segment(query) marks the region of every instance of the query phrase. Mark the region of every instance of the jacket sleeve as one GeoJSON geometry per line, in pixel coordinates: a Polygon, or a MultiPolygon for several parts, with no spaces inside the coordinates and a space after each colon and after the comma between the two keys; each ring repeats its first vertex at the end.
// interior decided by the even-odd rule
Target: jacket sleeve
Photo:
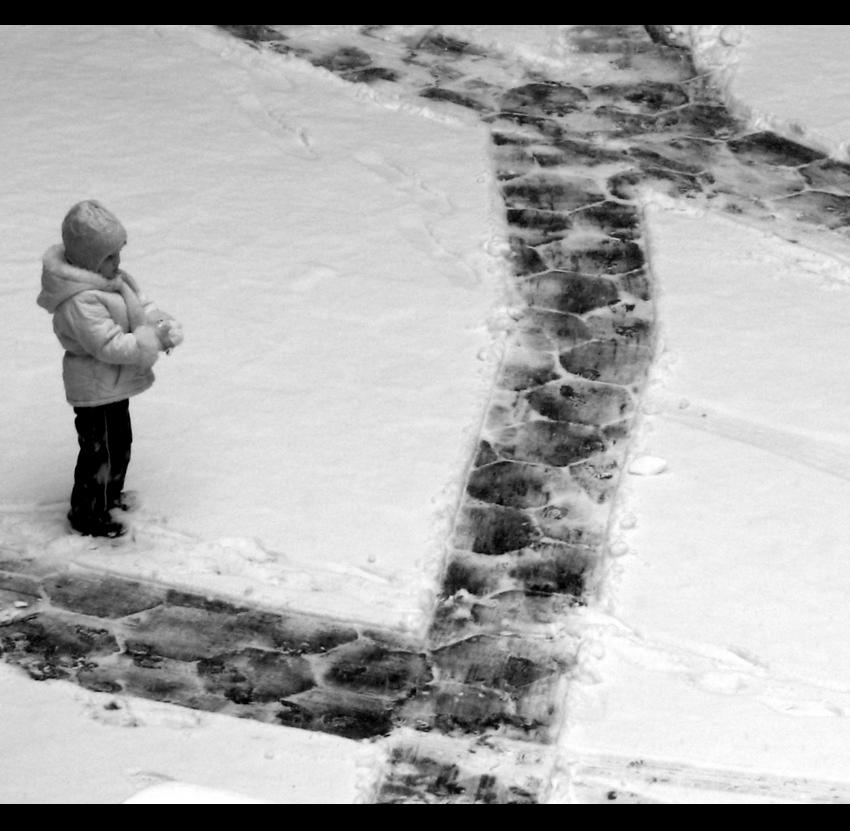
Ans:
{"type": "Polygon", "coordinates": [[[95,297],[82,293],[66,301],[61,311],[69,333],[80,345],[84,351],[101,361],[112,364],[136,365],[150,367],[156,362],[160,348],[159,340],[153,328],[147,325],[140,326],[132,333],[127,333],[112,319],[106,306],[95,297]]]}

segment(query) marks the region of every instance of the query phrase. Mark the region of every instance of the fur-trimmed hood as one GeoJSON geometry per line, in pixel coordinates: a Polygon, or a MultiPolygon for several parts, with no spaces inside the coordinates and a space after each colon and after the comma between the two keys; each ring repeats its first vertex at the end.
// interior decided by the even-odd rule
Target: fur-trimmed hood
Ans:
{"type": "Polygon", "coordinates": [[[81,292],[93,289],[108,292],[120,292],[121,283],[119,279],[108,280],[99,274],[70,264],[65,258],[65,249],[61,243],[50,247],[44,255],[42,262],[41,290],[36,303],[53,314],[61,303],[81,292]]]}

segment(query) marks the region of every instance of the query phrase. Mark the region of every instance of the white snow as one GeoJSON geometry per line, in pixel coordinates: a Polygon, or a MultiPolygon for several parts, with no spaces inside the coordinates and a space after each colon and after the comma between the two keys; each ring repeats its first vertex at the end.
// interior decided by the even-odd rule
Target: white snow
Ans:
{"type": "Polygon", "coordinates": [[[190,27],[37,26],[4,29],[4,62],[13,74],[0,94],[4,125],[0,147],[9,174],[0,201],[13,231],[2,253],[2,292],[16,324],[0,332],[5,398],[0,413],[0,502],[5,540],[95,568],[132,574],[266,604],[415,630],[426,622],[446,529],[484,408],[499,350],[488,320],[502,302],[501,221],[490,170],[487,130],[482,124],[380,99],[303,62],[257,52],[221,32],[190,27]],[[41,251],[57,240],[63,214],[76,200],[97,197],[121,217],[130,235],[122,262],[148,293],[185,325],[186,343],[159,362],[156,387],[131,401],[135,439],[128,483],[142,498],[137,545],[103,551],[65,533],[63,520],[76,452],[72,410],[62,400],[60,353],[46,314],[34,305],[41,251]]]}
{"type": "MultiPolygon", "coordinates": [[[[657,475],[663,472],[667,469],[667,463],[666,459],[655,456],[647,455],[636,457],[629,465],[628,470],[629,474],[644,476],[652,476],[657,475]]],[[[621,520],[621,527],[624,525],[621,520]]]]}
{"type": "MultiPolygon", "coordinates": [[[[297,61],[261,54],[214,32],[186,27],[4,27],[1,145],[6,173],[0,199],[6,232],[0,286],[6,317],[0,335],[4,393],[0,414],[0,545],[257,601],[414,629],[422,625],[458,487],[486,401],[500,342],[490,326],[502,301],[500,236],[484,130],[472,119],[352,87],[297,61]],[[64,535],[61,524],[75,452],[71,412],[61,397],[58,348],[35,298],[39,254],[55,240],[66,207],[82,197],[99,197],[124,220],[131,235],[124,263],[149,293],[185,323],[186,343],[160,363],[158,385],[133,403],[136,433],[130,485],[142,493],[143,521],[133,547],[100,549],[64,535]]],[[[652,264],[659,286],[660,351],[617,507],[603,597],[576,615],[585,639],[561,745],[565,772],[552,800],[582,800],[582,777],[665,801],[808,801],[850,794],[850,662],[846,648],[850,575],[850,379],[845,358],[850,324],[850,253],[843,241],[786,240],[753,226],[656,200],[647,205],[652,264]]],[[[92,693],[58,682],[35,684],[0,664],[0,802],[351,802],[367,798],[380,760],[374,748],[326,736],[92,693]]],[[[754,123],[846,159],[850,130],[848,26],[690,26],[699,59],[722,79],[731,105],[754,123]]],[[[563,51],[558,26],[445,26],[567,75],[581,58],[563,51]]]]}
{"type": "Polygon", "coordinates": [[[220,790],[179,782],[168,782],[147,787],[125,800],[121,804],[271,804],[267,801],[252,799],[241,794],[225,790],[220,790]]]}
{"type": "Polygon", "coordinates": [[[619,520],[601,606],[586,616],[587,655],[602,655],[583,666],[591,681],[573,687],[564,749],[579,762],[606,758],[609,769],[623,768],[610,783],[662,801],[695,801],[712,782],[730,802],[744,794],[766,793],[772,801],[809,801],[848,793],[850,757],[850,662],[847,657],[850,526],[846,507],[850,498],[850,370],[845,359],[850,328],[850,270],[845,261],[807,246],[805,233],[797,244],[721,215],[671,207],[651,198],[645,213],[658,292],[659,353],[645,399],[630,472],[646,471],[648,457],[667,461],[664,475],[625,477],[619,499],[619,520]],[[636,771],[646,763],[671,769],[675,788],[662,794],[636,771]]]}

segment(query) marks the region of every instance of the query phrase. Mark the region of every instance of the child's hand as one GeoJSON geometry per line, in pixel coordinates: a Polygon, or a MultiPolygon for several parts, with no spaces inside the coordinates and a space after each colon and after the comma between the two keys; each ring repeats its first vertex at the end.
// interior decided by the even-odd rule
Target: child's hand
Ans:
{"type": "Polygon", "coordinates": [[[163,350],[167,352],[182,343],[184,338],[182,326],[179,322],[172,318],[165,318],[156,322],[155,329],[163,350]]]}

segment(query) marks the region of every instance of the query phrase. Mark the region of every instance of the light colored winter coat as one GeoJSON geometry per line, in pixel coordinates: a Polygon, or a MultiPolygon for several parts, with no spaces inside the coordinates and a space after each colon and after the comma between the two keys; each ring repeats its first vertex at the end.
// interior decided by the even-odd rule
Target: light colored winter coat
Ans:
{"type": "Polygon", "coordinates": [[[64,245],[55,245],[48,249],[43,258],[42,287],[36,303],[53,315],[53,329],[65,351],[63,362],[63,378],[68,403],[75,407],[91,407],[115,402],[146,391],[154,382],[153,366],[162,347],[153,325],[162,314],[143,296],[133,278],[121,270],[114,279],[107,279],[95,272],[77,267],[66,261],[64,245]]]}

